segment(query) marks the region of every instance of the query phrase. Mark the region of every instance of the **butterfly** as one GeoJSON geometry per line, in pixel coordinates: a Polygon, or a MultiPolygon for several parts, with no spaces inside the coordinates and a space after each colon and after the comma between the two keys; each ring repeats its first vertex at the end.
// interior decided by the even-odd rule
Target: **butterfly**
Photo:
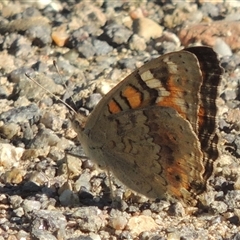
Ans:
{"type": "Polygon", "coordinates": [[[148,62],[128,76],[103,97],[88,118],[76,112],[71,115],[71,120],[80,142],[87,156],[91,159],[101,168],[112,172],[121,182],[134,191],[149,198],[168,199],[182,199],[185,203],[190,201],[205,190],[206,183],[213,171],[213,163],[218,157],[218,137],[216,131],[216,122],[218,89],[223,71],[219,64],[218,56],[210,47],[193,47],[166,54],[148,62]]]}

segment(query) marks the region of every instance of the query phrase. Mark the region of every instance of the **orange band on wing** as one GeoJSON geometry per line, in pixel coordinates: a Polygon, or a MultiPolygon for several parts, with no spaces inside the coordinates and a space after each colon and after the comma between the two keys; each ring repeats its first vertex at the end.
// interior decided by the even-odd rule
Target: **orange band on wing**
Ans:
{"type": "MultiPolygon", "coordinates": [[[[173,80],[169,79],[168,83],[167,84],[170,95],[162,98],[160,102],[157,103],[158,106],[170,107],[174,109],[184,118],[186,118],[186,115],[183,109],[181,108],[185,106],[183,106],[179,105],[176,101],[176,99],[179,99],[179,96],[181,92],[181,90],[174,85],[173,80]]],[[[183,81],[184,83],[184,80],[183,81]]]]}
{"type": "Polygon", "coordinates": [[[114,100],[110,100],[110,102],[108,104],[109,111],[114,114],[115,113],[117,113],[121,111],[121,109],[118,105],[114,100]]]}
{"type": "Polygon", "coordinates": [[[127,86],[124,90],[122,94],[127,100],[132,109],[134,109],[141,106],[142,103],[141,98],[141,93],[137,90],[134,88],[130,86],[127,86]]]}

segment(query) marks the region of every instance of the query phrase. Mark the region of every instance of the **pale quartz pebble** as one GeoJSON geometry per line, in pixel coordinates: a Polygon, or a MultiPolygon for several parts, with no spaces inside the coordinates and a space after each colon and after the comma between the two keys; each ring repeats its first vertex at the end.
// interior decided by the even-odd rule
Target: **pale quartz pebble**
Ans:
{"type": "Polygon", "coordinates": [[[137,236],[142,232],[146,231],[150,231],[155,230],[158,226],[155,222],[153,218],[149,216],[141,215],[139,216],[134,216],[130,218],[127,225],[127,229],[129,229],[133,235],[137,235],[137,236]]]}
{"type": "Polygon", "coordinates": [[[40,210],[41,206],[41,203],[38,201],[25,199],[23,202],[22,207],[25,213],[26,212],[30,212],[40,210]]]}
{"type": "Polygon", "coordinates": [[[14,166],[18,166],[20,160],[23,154],[24,150],[23,148],[12,146],[11,144],[5,143],[1,143],[0,146],[0,168],[1,166],[5,169],[6,169],[10,168],[14,166]]]}
{"type": "Polygon", "coordinates": [[[167,235],[167,240],[180,240],[181,239],[180,232],[172,232],[167,235]]]}
{"type": "Polygon", "coordinates": [[[16,184],[21,183],[25,174],[25,171],[21,170],[22,169],[16,168],[15,167],[10,170],[5,172],[4,173],[2,177],[3,178],[5,183],[9,183],[16,184]]]}
{"type": "Polygon", "coordinates": [[[5,138],[10,140],[11,139],[20,132],[20,126],[18,124],[14,123],[8,123],[4,124],[4,125],[0,127],[0,131],[1,135],[7,137],[5,138]]]}
{"type": "Polygon", "coordinates": [[[127,223],[127,220],[125,216],[118,216],[116,217],[110,218],[110,223],[109,221],[110,226],[116,230],[123,230],[125,227],[127,223]]]}
{"type": "Polygon", "coordinates": [[[58,171],[58,175],[67,174],[68,174],[68,178],[71,179],[75,177],[80,175],[82,171],[81,165],[82,167],[82,162],[79,158],[79,157],[68,154],[66,154],[64,159],[64,163],[59,167],[58,171]]]}
{"type": "Polygon", "coordinates": [[[147,41],[148,41],[152,38],[154,39],[159,37],[162,36],[163,31],[163,27],[154,21],[148,18],[138,18],[140,19],[135,19],[132,26],[134,33],[135,33],[142,37],[147,41]]]}
{"type": "Polygon", "coordinates": [[[237,179],[234,183],[234,189],[236,190],[240,190],[240,177],[239,175],[237,179]]]}
{"type": "Polygon", "coordinates": [[[222,39],[221,38],[217,38],[215,41],[215,43],[213,47],[214,51],[218,53],[220,57],[221,56],[231,56],[233,54],[231,49],[229,45],[222,39]]]}

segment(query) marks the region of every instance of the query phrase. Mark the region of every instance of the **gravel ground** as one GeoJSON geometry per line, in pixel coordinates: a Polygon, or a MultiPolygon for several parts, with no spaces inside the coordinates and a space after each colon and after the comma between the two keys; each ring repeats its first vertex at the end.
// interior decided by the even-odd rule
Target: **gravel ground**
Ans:
{"type": "Polygon", "coordinates": [[[6,1],[0,1],[0,177],[0,239],[82,239],[86,240],[111,239],[147,239],[151,240],[176,239],[240,239],[240,123],[240,93],[239,89],[240,75],[240,1],[182,1],[79,1],[75,0],[67,1],[6,1]],[[191,45],[207,45],[213,47],[220,57],[221,64],[225,71],[219,92],[218,106],[219,141],[220,156],[215,165],[215,169],[207,190],[201,198],[201,207],[185,207],[180,203],[170,203],[166,201],[150,201],[134,194],[123,186],[117,179],[112,178],[114,192],[118,201],[111,203],[108,177],[94,166],[85,156],[68,119],[68,110],[62,103],[25,77],[26,73],[55,95],[68,102],[71,95],[74,99],[76,107],[86,114],[90,113],[104,94],[137,67],[149,60],[158,56],[191,45]],[[53,65],[54,59],[61,74],[60,76],[53,65]]]}

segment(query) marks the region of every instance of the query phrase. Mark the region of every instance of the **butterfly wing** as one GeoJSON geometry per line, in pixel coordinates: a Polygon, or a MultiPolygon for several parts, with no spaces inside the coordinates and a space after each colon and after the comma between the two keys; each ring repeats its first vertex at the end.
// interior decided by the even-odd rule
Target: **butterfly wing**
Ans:
{"type": "Polygon", "coordinates": [[[97,123],[98,119],[130,109],[136,109],[156,105],[174,108],[180,115],[191,123],[195,132],[197,132],[197,115],[199,108],[199,93],[202,82],[202,75],[198,60],[194,54],[186,51],[180,51],[163,55],[148,62],[128,76],[107,94],[100,102],[89,117],[89,121],[86,127],[92,128],[97,123]]]}
{"type": "Polygon", "coordinates": [[[193,133],[193,129],[189,122],[181,117],[175,109],[158,106],[150,106],[152,107],[124,111],[109,117],[108,126],[108,131],[106,131],[106,142],[102,149],[106,163],[115,176],[126,185],[133,190],[150,198],[166,198],[169,193],[172,197],[181,198],[185,198],[184,194],[192,189],[195,193],[202,191],[204,187],[204,182],[202,178],[203,168],[201,161],[203,157],[197,135],[193,133]]]}
{"type": "Polygon", "coordinates": [[[204,154],[203,159],[204,165],[205,167],[204,178],[208,179],[212,173],[213,169],[213,163],[218,157],[218,136],[216,133],[216,128],[217,124],[216,122],[217,108],[216,101],[218,97],[218,90],[221,79],[222,79],[223,69],[220,65],[217,55],[211,48],[205,47],[192,47],[187,49],[187,51],[191,52],[197,57],[200,67],[203,79],[200,89],[200,93],[198,117],[198,137],[201,143],[201,148],[204,154]]]}

